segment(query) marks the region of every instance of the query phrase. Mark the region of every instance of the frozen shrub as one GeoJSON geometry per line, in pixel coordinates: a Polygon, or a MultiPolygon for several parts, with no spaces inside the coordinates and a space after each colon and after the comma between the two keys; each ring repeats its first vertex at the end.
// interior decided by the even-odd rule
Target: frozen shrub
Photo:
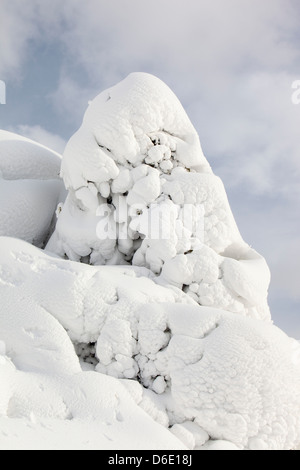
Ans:
{"type": "Polygon", "coordinates": [[[267,320],[270,316],[266,299],[270,278],[269,271],[264,259],[243,241],[234,220],[222,182],[213,173],[202,151],[198,135],[177,98],[169,88],[157,78],[147,74],[135,73],[116,86],[101,93],[89,106],[80,129],[70,140],[63,157],[61,174],[69,193],[66,203],[60,207],[56,230],[48,246],[49,250],[75,261],[83,261],[94,265],[119,264],[131,264],[149,268],[155,275],[160,276],[160,282],[174,285],[181,288],[200,304],[267,320]]]}

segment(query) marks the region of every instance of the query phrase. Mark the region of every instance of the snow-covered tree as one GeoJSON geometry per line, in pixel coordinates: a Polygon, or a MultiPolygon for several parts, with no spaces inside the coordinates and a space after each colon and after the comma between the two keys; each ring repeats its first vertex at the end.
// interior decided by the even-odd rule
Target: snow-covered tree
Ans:
{"type": "MultiPolygon", "coordinates": [[[[292,449],[300,445],[300,345],[272,324],[266,297],[271,276],[264,258],[244,242],[235,223],[222,182],[213,173],[202,151],[198,135],[177,98],[165,84],[151,75],[136,72],[116,86],[100,94],[89,106],[80,129],[70,140],[62,159],[61,173],[69,196],[58,204],[56,228],[44,252],[26,242],[34,242],[13,212],[9,212],[9,224],[0,221],[1,234],[12,236],[11,227],[16,227],[18,239],[0,237],[0,427],[6,431],[15,426],[14,437],[0,436],[13,447],[18,440],[35,436],[40,446],[49,438],[49,430],[56,430],[56,446],[71,447],[193,449],[292,449]],[[31,425],[22,427],[23,420],[31,425]]],[[[0,153],[0,190],[5,191],[7,180],[17,180],[16,193],[21,198],[25,187],[23,180],[39,178],[39,189],[44,196],[49,195],[48,180],[57,164],[56,155],[43,160],[42,170],[49,177],[41,178],[31,161],[41,157],[23,151],[9,144],[5,136],[6,150],[13,153],[10,167],[0,153]]],[[[25,207],[31,215],[30,224],[42,243],[52,230],[49,226],[60,190],[51,180],[53,199],[44,209],[48,222],[40,224],[40,211],[33,212],[35,199],[25,207]]]]}
{"type": "Polygon", "coordinates": [[[210,306],[263,319],[270,319],[266,298],[270,276],[265,260],[243,241],[234,220],[222,182],[213,173],[202,151],[198,135],[179,101],[170,89],[157,78],[147,74],[135,73],[116,86],[100,94],[89,106],[80,129],[70,140],[63,157],[61,174],[70,193],[59,215],[55,234],[48,246],[49,250],[75,261],[88,258],[89,263],[97,265],[128,263],[149,268],[153,273],[160,276],[160,281],[182,288],[200,305],[210,306]]]}

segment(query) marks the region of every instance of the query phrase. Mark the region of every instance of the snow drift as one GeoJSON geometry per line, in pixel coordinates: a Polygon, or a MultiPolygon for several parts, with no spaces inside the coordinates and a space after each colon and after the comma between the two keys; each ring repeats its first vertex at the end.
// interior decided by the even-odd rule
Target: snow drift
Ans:
{"type": "MultiPolygon", "coordinates": [[[[67,332],[51,313],[47,309],[41,300],[25,283],[31,283],[33,289],[34,278],[24,269],[24,260],[15,260],[17,265],[4,273],[2,267],[0,285],[1,295],[0,326],[0,372],[1,376],[0,399],[0,449],[79,449],[123,449],[129,448],[140,449],[163,448],[178,449],[183,447],[181,442],[151,418],[136,402],[121,383],[115,379],[93,372],[82,372],[79,361],[67,332]]],[[[41,255],[29,246],[12,239],[1,239],[1,260],[4,248],[12,253],[30,257],[37,255],[37,266],[41,255]]],[[[55,297],[56,283],[48,283],[49,279],[44,279],[39,285],[42,297],[48,292],[55,297]]],[[[45,265],[46,271],[55,269],[45,265]]],[[[52,306],[55,314],[55,301],[52,306]]]]}
{"type": "MultiPolygon", "coordinates": [[[[231,211],[223,184],[213,173],[203,154],[198,136],[177,98],[159,79],[146,74],[133,74],[118,85],[100,94],[89,106],[80,129],[70,140],[62,159],[61,174],[68,192],[66,201],[61,196],[58,207],[56,228],[44,252],[30,245],[24,231],[15,235],[10,226],[20,230],[18,217],[10,211],[10,223],[4,222],[2,235],[14,235],[24,240],[0,237],[0,365],[2,377],[0,392],[0,424],[6,435],[0,436],[0,447],[18,448],[22,436],[23,445],[29,447],[38,432],[37,447],[72,448],[257,449],[292,449],[300,445],[300,346],[272,324],[266,297],[271,276],[265,260],[242,239],[231,211]],[[54,430],[56,437],[49,437],[54,430]]],[[[40,163],[38,173],[30,165],[37,157],[28,152],[24,155],[5,142],[13,158],[0,160],[6,180],[19,180],[32,182],[39,181],[47,198],[47,181],[53,179],[53,168],[40,163]]],[[[38,210],[33,221],[41,241],[52,230],[47,224],[41,224],[38,210]]],[[[57,186],[51,207],[40,205],[51,221],[59,192],[57,186]]],[[[6,194],[2,179],[0,189],[6,194]]]]}
{"type": "Polygon", "coordinates": [[[57,205],[60,200],[63,188],[59,179],[59,174],[61,162],[59,155],[43,146],[30,140],[9,132],[1,130],[0,135],[0,235],[20,238],[38,246],[43,246],[50,236],[51,224],[57,205]]]}
{"type": "MultiPolygon", "coordinates": [[[[16,368],[28,372],[29,378],[33,372],[63,375],[79,371],[79,363],[68,337],[72,339],[80,359],[95,366],[97,371],[121,379],[137,379],[149,391],[155,392],[148,398],[151,405],[147,410],[163,427],[174,426],[177,433],[184,440],[187,433],[191,435],[185,443],[190,447],[195,447],[197,435],[205,430],[212,439],[226,440],[241,448],[262,448],[269,449],[292,448],[299,439],[300,419],[300,379],[299,368],[300,346],[271,324],[210,308],[200,307],[178,289],[172,290],[155,284],[150,273],[145,269],[130,267],[94,267],[58,259],[20,241],[1,238],[0,243],[0,257],[2,265],[0,276],[1,311],[0,316],[1,339],[5,342],[8,356],[16,368]],[[160,398],[160,406],[155,405],[154,393],[160,398]]],[[[44,402],[29,402],[21,393],[8,397],[8,416],[43,414],[44,402]]],[[[71,411],[62,407],[60,419],[66,419],[71,411]]],[[[143,399],[143,390],[134,390],[140,395],[139,404],[143,399]]]]}

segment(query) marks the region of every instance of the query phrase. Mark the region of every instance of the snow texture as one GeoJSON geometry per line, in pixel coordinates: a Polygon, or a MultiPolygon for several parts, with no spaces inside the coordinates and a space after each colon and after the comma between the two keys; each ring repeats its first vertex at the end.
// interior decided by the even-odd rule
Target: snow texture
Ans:
{"type": "Polygon", "coordinates": [[[147,74],[136,73],[131,75],[118,85],[100,94],[89,106],[80,129],[70,140],[63,156],[61,173],[69,193],[65,204],[60,206],[56,230],[48,246],[49,250],[76,262],[88,257],[89,264],[99,265],[128,263],[149,268],[155,274],[161,276],[161,282],[182,288],[199,304],[267,320],[271,318],[266,299],[270,278],[270,274],[265,260],[242,240],[232,214],[222,182],[213,173],[202,152],[199,138],[180,103],[171,90],[157,78],[147,74]]]}
{"type": "Polygon", "coordinates": [[[272,324],[267,299],[270,274],[264,258],[243,241],[232,214],[223,184],[213,173],[202,152],[198,135],[178,100],[167,86],[151,75],[136,73],[98,96],[89,106],[80,129],[70,140],[62,159],[44,147],[4,131],[0,135],[0,449],[172,449],[221,450],[258,449],[279,450],[300,448],[300,345],[272,324]],[[56,208],[57,224],[45,250],[41,250],[53,230],[51,222],[56,208]],[[68,194],[66,199],[58,178],[59,165],[68,194]]]}
{"type": "MultiPolygon", "coordinates": [[[[85,389],[102,390],[103,373],[120,379],[138,406],[146,412],[163,428],[171,427],[172,432],[188,449],[200,448],[210,440],[226,441],[241,449],[291,449],[300,442],[300,346],[276,327],[264,322],[220,310],[200,306],[177,288],[170,289],[156,284],[154,276],[144,268],[108,266],[95,267],[59,259],[21,241],[2,238],[0,242],[0,294],[1,298],[0,339],[6,346],[7,354],[14,367],[28,374],[28,383],[32,383],[31,374],[70,375],[79,371],[79,364],[69,338],[71,338],[86,367],[101,373],[100,379],[95,372],[90,372],[89,379],[70,378],[71,388],[75,390],[84,383],[85,389]]],[[[38,408],[44,404],[17,394],[12,399],[10,386],[5,387],[1,401],[4,415],[12,417],[34,414],[67,420],[70,412],[69,405],[64,406],[55,399],[48,414],[38,408]]],[[[5,384],[9,384],[11,371],[9,367],[5,384]]],[[[58,384],[50,381],[49,387],[57,388],[58,384]]]]}
{"type": "Polygon", "coordinates": [[[20,238],[41,247],[49,238],[52,220],[58,203],[63,195],[63,189],[58,177],[61,163],[59,155],[43,146],[32,141],[6,131],[0,130],[0,235],[20,238]]]}
{"type": "MultiPolygon", "coordinates": [[[[21,267],[17,278],[15,271],[1,275],[0,287],[1,291],[0,328],[1,333],[0,364],[1,383],[0,392],[0,449],[5,450],[17,448],[52,449],[122,449],[126,448],[143,449],[182,449],[186,447],[164,427],[155,422],[136,402],[120,381],[91,371],[83,372],[73,346],[66,331],[56,319],[46,309],[29,288],[21,296],[22,286],[25,279],[21,274],[23,261],[15,261],[21,267]]],[[[0,245],[15,253],[19,246],[11,239],[7,239],[0,245]]],[[[26,253],[26,245],[21,244],[24,254],[35,253],[31,249],[26,253]]],[[[46,280],[44,292],[50,287],[46,280]]],[[[55,289],[56,285],[52,283],[51,287],[55,289]]]]}

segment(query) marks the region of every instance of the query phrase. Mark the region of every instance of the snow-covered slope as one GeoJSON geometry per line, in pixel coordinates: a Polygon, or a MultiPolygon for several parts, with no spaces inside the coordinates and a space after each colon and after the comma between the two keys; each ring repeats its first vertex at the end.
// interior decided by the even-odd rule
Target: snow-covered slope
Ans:
{"type": "Polygon", "coordinates": [[[58,179],[61,162],[61,156],[55,152],[40,144],[29,139],[7,131],[1,130],[0,133],[0,170],[2,177],[8,180],[47,180],[58,179]]]}
{"type": "Polygon", "coordinates": [[[157,423],[139,406],[126,389],[118,380],[91,371],[83,372],[73,346],[66,331],[40,300],[47,292],[54,295],[59,284],[46,278],[47,268],[55,274],[59,274],[59,267],[55,267],[55,259],[52,265],[43,254],[24,243],[11,239],[0,240],[1,253],[0,296],[1,300],[0,317],[0,374],[1,378],[0,395],[0,449],[60,448],[85,449],[121,449],[125,448],[140,449],[183,449],[184,445],[164,427],[157,423]],[[40,260],[44,260],[44,269],[40,275],[40,298],[33,286],[40,260]],[[32,275],[23,268],[26,264],[25,259],[32,255],[36,257],[36,271],[32,265],[32,275]],[[4,256],[4,249],[13,257],[18,255],[15,267],[9,268],[8,259],[4,256]]]}
{"type": "MultiPolygon", "coordinates": [[[[300,346],[271,324],[218,310],[199,306],[178,289],[171,290],[158,285],[150,279],[151,273],[144,268],[124,267],[94,267],[59,259],[43,252],[22,241],[0,238],[0,296],[1,300],[0,323],[1,339],[6,345],[6,356],[3,365],[5,387],[2,396],[2,413],[10,419],[21,418],[30,419],[75,420],[75,430],[79,419],[109,414],[106,406],[128,421],[124,426],[133,426],[142,411],[126,408],[126,393],[117,379],[138,379],[147,391],[137,384],[124,383],[138,404],[148,412],[164,430],[165,441],[160,447],[174,445],[165,428],[172,425],[175,433],[188,447],[195,447],[200,434],[203,439],[226,440],[241,448],[289,449],[300,440],[300,375],[299,370],[300,346]],[[82,373],[70,338],[82,360],[95,366],[98,372],[82,373]],[[122,398],[124,407],[109,402],[112,398],[108,391],[113,387],[122,398]],[[103,374],[114,376],[116,380],[105,378],[103,374]]],[[[155,436],[159,431],[154,431],[153,439],[146,445],[146,432],[137,446],[158,446],[155,436]]],[[[111,446],[127,447],[128,443],[114,436],[111,446]]]]}
{"type": "Polygon", "coordinates": [[[59,177],[61,161],[59,155],[43,146],[30,140],[9,132],[0,130],[0,235],[20,238],[41,247],[48,237],[52,219],[63,190],[59,177]]]}
{"type": "Polygon", "coordinates": [[[178,100],[165,84],[149,74],[133,74],[118,85],[100,94],[89,106],[81,128],[71,139],[63,156],[61,171],[68,193],[66,201],[57,176],[60,160],[51,151],[20,137],[5,133],[0,134],[0,192],[4,196],[0,204],[0,263],[0,448],[171,449],[292,449],[300,445],[300,346],[272,324],[266,297],[271,276],[265,260],[242,239],[231,211],[223,184],[213,173],[202,151],[198,135],[178,100]],[[44,251],[29,244],[42,245],[51,230],[50,223],[58,201],[56,229],[44,251]]]}

